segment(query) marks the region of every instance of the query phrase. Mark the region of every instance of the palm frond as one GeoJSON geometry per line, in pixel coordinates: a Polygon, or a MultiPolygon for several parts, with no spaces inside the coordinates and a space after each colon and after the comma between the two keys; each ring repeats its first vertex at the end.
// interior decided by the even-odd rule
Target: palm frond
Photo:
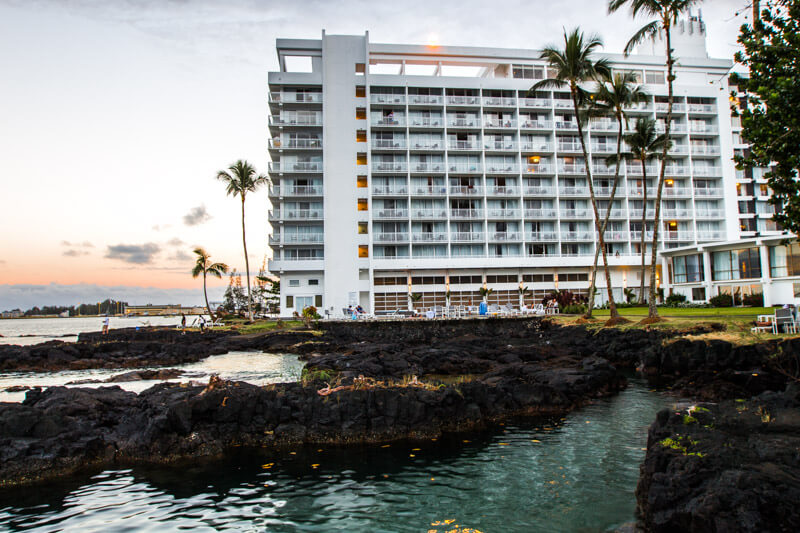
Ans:
{"type": "Polygon", "coordinates": [[[626,45],[623,52],[625,57],[628,57],[636,46],[648,38],[653,39],[655,38],[662,26],[661,21],[652,21],[637,31],[630,39],[626,45]]]}

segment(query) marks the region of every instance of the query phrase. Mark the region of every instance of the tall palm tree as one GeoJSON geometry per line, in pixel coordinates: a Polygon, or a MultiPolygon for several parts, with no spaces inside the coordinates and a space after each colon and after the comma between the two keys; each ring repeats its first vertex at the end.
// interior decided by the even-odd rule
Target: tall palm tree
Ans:
{"type": "Polygon", "coordinates": [[[626,108],[647,100],[648,95],[640,85],[636,85],[636,78],[632,73],[627,74],[616,74],[611,77],[606,76],[599,78],[597,91],[592,99],[592,105],[590,109],[590,115],[611,116],[617,121],[618,127],[616,157],[606,159],[607,165],[616,164],[615,172],[608,207],[598,233],[598,241],[600,245],[595,253],[591,276],[589,308],[594,307],[594,289],[596,281],[596,272],[599,252],[602,251],[611,318],[619,317],[613,297],[612,287],[604,236],[613,206],[617,189],[622,160],[622,140],[624,128],[628,121],[626,108]]]}
{"type": "Polygon", "coordinates": [[[240,196],[241,200],[242,234],[242,239],[246,268],[247,289],[248,303],[248,316],[250,321],[253,321],[252,299],[250,278],[249,263],[246,241],[245,218],[245,206],[246,196],[248,192],[254,192],[261,186],[269,182],[269,178],[263,175],[257,174],[254,167],[244,160],[238,160],[228,168],[228,171],[219,171],[216,178],[226,183],[226,193],[234,197],[240,196]]]}
{"type": "Polygon", "coordinates": [[[635,122],[633,131],[623,137],[629,151],[622,156],[633,162],[641,164],[642,170],[643,196],[643,207],[641,227],[641,282],[639,296],[640,300],[645,300],[646,251],[647,191],[647,162],[663,157],[664,145],[670,142],[665,134],[658,134],[656,130],[656,121],[649,117],[641,117],[635,122]]]}
{"type": "MultiPolygon", "coordinates": [[[[593,186],[591,169],[583,126],[586,117],[585,109],[590,99],[589,94],[581,85],[603,76],[610,76],[609,62],[603,58],[593,62],[592,55],[595,50],[603,45],[602,40],[599,36],[592,35],[586,38],[579,28],[575,28],[569,34],[564,30],[564,49],[552,45],[545,47],[538,58],[547,61],[555,76],[537,83],[528,91],[533,94],[538,90],[560,88],[568,88],[571,96],[584,158],[585,171],[588,182],[596,229],[600,232],[597,204],[593,186]]],[[[591,317],[592,305],[590,305],[586,316],[591,317]]]]}
{"type": "MultiPolygon", "coordinates": [[[[628,5],[634,18],[640,14],[656,18],[637,31],[626,45],[624,52],[627,57],[637,45],[647,38],[653,39],[663,31],[664,35],[667,73],[668,93],[668,104],[664,135],[669,139],[671,126],[674,98],[673,84],[675,79],[674,70],[675,60],[671,43],[671,32],[673,24],[677,23],[678,17],[703,0],[609,0],[608,9],[611,14],[628,5]]],[[[662,158],[657,189],[651,259],[651,276],[648,318],[655,320],[659,319],[656,303],[656,284],[652,282],[656,277],[656,264],[661,202],[668,154],[670,143],[665,143],[662,152],[662,158]]]]}
{"type": "Polygon", "coordinates": [[[201,246],[193,250],[197,257],[195,265],[192,271],[192,277],[197,278],[201,273],[203,276],[203,287],[206,306],[207,310],[213,321],[214,315],[211,310],[208,302],[206,281],[208,275],[220,278],[228,272],[228,266],[224,263],[211,263],[210,256],[201,246]]]}

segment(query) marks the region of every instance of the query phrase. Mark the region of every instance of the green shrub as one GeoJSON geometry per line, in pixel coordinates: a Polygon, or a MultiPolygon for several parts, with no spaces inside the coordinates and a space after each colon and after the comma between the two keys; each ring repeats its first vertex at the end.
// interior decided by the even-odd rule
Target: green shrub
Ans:
{"type": "Polygon", "coordinates": [[[763,293],[759,293],[757,294],[745,295],[743,298],[743,305],[751,307],[763,307],[763,293]]]}
{"type": "Polygon", "coordinates": [[[312,306],[306,306],[302,311],[302,317],[304,318],[316,320],[320,319],[322,317],[318,313],[316,307],[312,306]]]}
{"type": "Polygon", "coordinates": [[[733,300],[731,295],[727,294],[720,294],[709,299],[709,303],[710,303],[712,307],[733,307],[733,300]]]}
{"type": "Polygon", "coordinates": [[[570,304],[562,308],[561,312],[565,314],[583,314],[587,311],[587,306],[578,304],[570,304]]]}
{"type": "Polygon", "coordinates": [[[666,307],[677,307],[681,304],[685,303],[687,299],[685,295],[678,293],[673,293],[666,298],[665,303],[666,307]]]}

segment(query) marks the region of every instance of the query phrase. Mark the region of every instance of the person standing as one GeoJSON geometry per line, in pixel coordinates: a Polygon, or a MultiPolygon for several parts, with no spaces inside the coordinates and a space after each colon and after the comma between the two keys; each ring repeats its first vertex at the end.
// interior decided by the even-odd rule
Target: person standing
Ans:
{"type": "Polygon", "coordinates": [[[105,316],[102,323],[102,335],[108,335],[109,330],[109,326],[110,320],[108,316],[105,316]]]}
{"type": "Polygon", "coordinates": [[[181,317],[181,323],[180,321],[181,329],[182,333],[185,334],[186,322],[186,318],[185,314],[182,314],[181,317]]]}

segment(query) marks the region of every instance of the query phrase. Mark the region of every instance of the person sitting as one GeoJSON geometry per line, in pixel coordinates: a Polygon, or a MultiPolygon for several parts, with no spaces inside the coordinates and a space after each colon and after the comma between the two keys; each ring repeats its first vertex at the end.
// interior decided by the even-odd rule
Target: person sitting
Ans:
{"type": "Polygon", "coordinates": [[[360,305],[358,305],[355,310],[358,315],[366,314],[362,306],[360,305]]]}

